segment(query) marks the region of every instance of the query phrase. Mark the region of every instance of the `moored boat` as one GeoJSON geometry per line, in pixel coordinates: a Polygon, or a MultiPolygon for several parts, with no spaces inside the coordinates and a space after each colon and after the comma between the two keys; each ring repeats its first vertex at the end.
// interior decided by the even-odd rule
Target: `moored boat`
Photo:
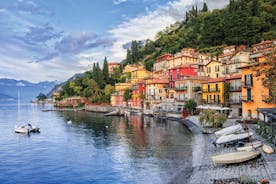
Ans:
{"type": "Polygon", "coordinates": [[[242,140],[248,138],[254,134],[251,132],[248,133],[234,134],[224,135],[218,138],[215,143],[218,144],[224,144],[237,141],[242,140]]]}
{"type": "Polygon", "coordinates": [[[24,125],[20,125],[15,127],[15,132],[18,133],[24,134],[28,134],[32,132],[36,132],[38,133],[40,132],[40,128],[36,127],[37,126],[33,126],[30,124],[26,124],[24,125]]]}
{"type": "Polygon", "coordinates": [[[261,152],[259,151],[249,151],[245,152],[236,152],[228,153],[212,156],[212,159],[215,164],[231,164],[244,162],[255,158],[261,154],[261,152]]]}
{"type": "Polygon", "coordinates": [[[262,141],[257,141],[250,143],[246,143],[244,146],[240,147],[237,148],[237,151],[250,151],[261,146],[262,146],[262,141]]]}
{"type": "Polygon", "coordinates": [[[215,136],[218,137],[222,137],[220,136],[232,134],[237,132],[241,132],[243,129],[243,127],[239,124],[235,125],[232,126],[228,127],[227,127],[215,132],[215,136]]]}
{"type": "Polygon", "coordinates": [[[274,149],[270,146],[266,144],[263,144],[262,148],[264,152],[270,154],[274,153],[274,149]]]}

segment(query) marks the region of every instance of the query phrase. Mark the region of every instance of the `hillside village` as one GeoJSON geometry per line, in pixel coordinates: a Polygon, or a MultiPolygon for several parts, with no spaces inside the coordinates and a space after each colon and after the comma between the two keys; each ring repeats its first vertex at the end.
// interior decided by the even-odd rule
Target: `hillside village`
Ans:
{"type": "MultiPolygon", "coordinates": [[[[276,98],[272,94],[270,89],[264,86],[263,81],[264,73],[257,75],[259,70],[257,67],[268,60],[273,53],[276,44],[276,40],[269,40],[255,44],[251,47],[233,45],[224,47],[222,53],[215,58],[211,54],[199,52],[192,48],[183,48],[181,52],[174,54],[167,53],[157,58],[153,65],[152,71],[147,71],[142,64],[130,64],[126,65],[122,72],[122,76],[126,78],[126,82],[122,83],[115,83],[115,92],[111,94],[110,101],[110,105],[116,107],[124,107],[134,109],[150,115],[160,112],[175,113],[181,113],[184,109],[185,102],[191,99],[195,101],[198,109],[212,109],[226,113],[232,117],[240,117],[247,119],[260,117],[261,109],[272,108],[276,106],[276,98]]],[[[87,106],[92,104],[86,101],[85,98],[77,97],[68,99],[72,102],[80,101],[84,102],[87,106]]],[[[116,67],[120,67],[119,63],[110,62],[108,65],[110,75],[116,67]]]]}

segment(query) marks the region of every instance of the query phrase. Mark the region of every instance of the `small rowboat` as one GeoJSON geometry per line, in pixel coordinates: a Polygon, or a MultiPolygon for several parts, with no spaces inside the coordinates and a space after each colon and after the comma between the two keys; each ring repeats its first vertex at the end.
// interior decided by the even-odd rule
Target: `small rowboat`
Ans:
{"type": "Polygon", "coordinates": [[[270,146],[266,144],[263,144],[262,148],[264,152],[270,154],[274,153],[274,149],[270,146]]]}
{"type": "Polygon", "coordinates": [[[15,128],[15,132],[18,133],[24,134],[28,134],[32,132],[38,133],[40,132],[40,128],[36,127],[37,126],[33,126],[30,124],[26,124],[24,125],[20,125],[16,127],[15,128]]]}
{"type": "Polygon", "coordinates": [[[261,146],[262,146],[262,141],[257,141],[250,143],[246,143],[243,147],[239,147],[238,146],[237,151],[250,151],[261,146]]]}
{"type": "Polygon", "coordinates": [[[216,164],[231,164],[244,162],[255,158],[262,153],[259,151],[249,151],[247,152],[235,152],[229,153],[213,156],[212,157],[213,162],[216,164]]]}

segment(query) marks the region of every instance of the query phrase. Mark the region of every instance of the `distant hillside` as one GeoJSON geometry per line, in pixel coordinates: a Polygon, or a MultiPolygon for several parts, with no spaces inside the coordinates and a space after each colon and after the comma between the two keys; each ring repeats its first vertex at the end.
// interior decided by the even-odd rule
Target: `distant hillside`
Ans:
{"type": "Polygon", "coordinates": [[[35,99],[37,95],[41,92],[45,94],[47,94],[57,83],[56,81],[52,81],[52,82],[47,81],[36,83],[32,83],[28,81],[2,78],[1,80],[0,78],[0,86],[1,92],[0,97],[2,100],[5,99],[17,99],[18,97],[18,92],[20,92],[20,96],[21,100],[28,100],[35,99]]]}

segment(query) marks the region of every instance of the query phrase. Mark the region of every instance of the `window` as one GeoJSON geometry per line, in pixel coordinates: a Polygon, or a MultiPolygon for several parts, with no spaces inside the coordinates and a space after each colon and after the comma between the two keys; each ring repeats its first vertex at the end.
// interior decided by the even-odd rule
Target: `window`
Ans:
{"type": "Polygon", "coordinates": [[[177,79],[180,79],[180,73],[177,73],[177,79]]]}
{"type": "Polygon", "coordinates": [[[210,92],[210,85],[208,85],[208,92],[210,92]]]}
{"type": "Polygon", "coordinates": [[[253,84],[253,78],[252,74],[248,75],[245,75],[245,85],[248,86],[252,86],[253,84]]]}
{"type": "Polygon", "coordinates": [[[159,89],[159,93],[162,93],[162,89],[159,89]]]}
{"type": "Polygon", "coordinates": [[[247,101],[252,101],[251,90],[252,89],[247,89],[247,101]]]}
{"type": "Polygon", "coordinates": [[[172,81],[172,75],[170,75],[170,81],[172,81]]]}
{"type": "Polygon", "coordinates": [[[218,92],[218,84],[216,84],[216,92],[218,92]]]}
{"type": "Polygon", "coordinates": [[[219,74],[217,72],[216,77],[217,79],[219,75],[219,74]]]}

